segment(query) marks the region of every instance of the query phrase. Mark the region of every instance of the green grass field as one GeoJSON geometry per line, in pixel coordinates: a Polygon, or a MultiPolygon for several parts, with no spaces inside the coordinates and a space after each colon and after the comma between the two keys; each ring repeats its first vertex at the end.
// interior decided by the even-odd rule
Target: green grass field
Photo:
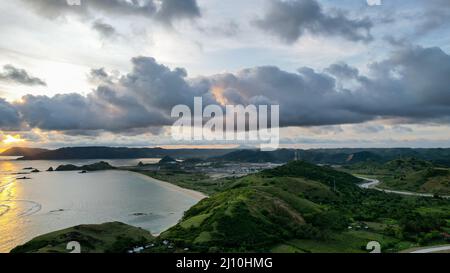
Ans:
{"type": "Polygon", "coordinates": [[[154,238],[149,231],[117,222],[98,225],[82,225],[58,231],[37,237],[24,245],[15,248],[10,252],[15,253],[68,253],[71,251],[66,249],[67,243],[73,241],[80,242],[82,253],[107,253],[105,252],[118,253],[123,252],[136,246],[142,246],[154,240],[154,238]]]}

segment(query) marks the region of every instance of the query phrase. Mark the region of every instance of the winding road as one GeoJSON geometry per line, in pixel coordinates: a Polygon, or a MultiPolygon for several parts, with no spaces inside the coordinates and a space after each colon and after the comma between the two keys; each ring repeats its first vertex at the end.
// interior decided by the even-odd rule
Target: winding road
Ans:
{"type": "MultiPolygon", "coordinates": [[[[368,182],[363,183],[358,186],[364,189],[372,189],[388,193],[403,195],[409,196],[428,197],[434,197],[434,194],[424,193],[420,193],[404,191],[391,190],[378,188],[377,186],[381,183],[378,179],[374,179],[362,177],[357,177],[366,181],[368,182]]],[[[440,196],[441,198],[450,199],[450,196],[440,196]]]]}
{"type": "MultiPolygon", "coordinates": [[[[377,187],[381,182],[377,179],[373,179],[362,177],[357,177],[366,181],[365,183],[359,184],[359,187],[365,189],[372,189],[380,191],[387,193],[391,193],[395,194],[411,196],[430,197],[434,197],[434,194],[418,193],[404,191],[400,191],[381,189],[377,187]]],[[[439,246],[423,248],[419,249],[409,250],[402,251],[402,252],[407,253],[419,254],[445,252],[450,251],[450,245],[445,245],[447,246],[439,246]]],[[[450,199],[450,196],[441,196],[441,198],[450,199]]]]}
{"type": "Polygon", "coordinates": [[[448,246],[440,246],[425,248],[414,250],[406,253],[421,254],[428,253],[432,253],[445,252],[450,251],[450,245],[446,245],[448,246]]]}

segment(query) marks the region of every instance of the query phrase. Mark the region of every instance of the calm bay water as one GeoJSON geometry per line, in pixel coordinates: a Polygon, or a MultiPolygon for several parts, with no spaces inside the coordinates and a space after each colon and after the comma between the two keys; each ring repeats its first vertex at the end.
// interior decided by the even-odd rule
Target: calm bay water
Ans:
{"type": "MultiPolygon", "coordinates": [[[[72,164],[81,165],[94,163],[100,160],[58,161],[16,161],[0,158],[0,252],[8,252],[13,248],[39,235],[80,224],[97,224],[112,221],[119,221],[149,230],[153,233],[159,233],[177,223],[185,211],[200,200],[196,197],[142,175],[124,171],[102,171],[83,174],[76,172],[44,172],[50,167],[54,168],[62,164],[72,164]],[[38,169],[42,172],[29,174],[30,170],[23,170],[30,167],[38,169]],[[29,180],[19,180],[23,177],[29,177],[29,180]]],[[[141,160],[104,160],[115,166],[128,166],[135,165],[141,160]]],[[[145,164],[156,160],[144,159],[145,164]]]]}

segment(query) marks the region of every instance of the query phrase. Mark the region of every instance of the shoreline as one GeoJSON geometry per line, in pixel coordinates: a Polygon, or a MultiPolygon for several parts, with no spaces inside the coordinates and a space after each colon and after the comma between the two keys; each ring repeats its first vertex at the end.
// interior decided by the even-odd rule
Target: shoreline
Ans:
{"type": "Polygon", "coordinates": [[[159,180],[150,176],[143,174],[139,172],[132,171],[128,171],[136,174],[141,175],[153,182],[161,185],[165,187],[182,193],[200,201],[204,199],[210,197],[203,193],[198,191],[193,190],[184,188],[166,181],[159,180]]]}

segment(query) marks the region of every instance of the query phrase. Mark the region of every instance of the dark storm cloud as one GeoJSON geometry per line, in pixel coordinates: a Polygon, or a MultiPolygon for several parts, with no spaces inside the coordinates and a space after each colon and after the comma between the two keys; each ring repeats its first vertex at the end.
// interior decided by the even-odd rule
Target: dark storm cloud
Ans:
{"type": "Polygon", "coordinates": [[[373,37],[370,33],[373,24],[368,18],[360,19],[351,19],[342,11],[338,10],[325,12],[321,5],[315,0],[291,0],[285,1],[271,0],[269,9],[267,13],[263,18],[256,21],[256,25],[263,30],[271,34],[276,36],[289,43],[293,43],[306,33],[325,36],[339,36],[352,41],[360,41],[367,42],[372,41],[373,37]]]}
{"type": "Polygon", "coordinates": [[[57,95],[53,97],[28,95],[23,97],[21,103],[17,103],[16,107],[24,120],[30,127],[48,130],[70,131],[77,133],[89,130],[105,130],[115,132],[129,131],[133,129],[169,125],[173,122],[170,118],[170,112],[173,106],[180,104],[193,105],[193,96],[204,96],[206,102],[212,103],[211,96],[208,92],[208,87],[203,86],[201,81],[192,83],[186,80],[186,71],[178,68],[172,70],[165,66],[157,63],[153,58],[143,57],[132,58],[133,71],[116,81],[103,69],[95,69],[91,71],[90,77],[99,81],[101,85],[85,97],[77,93],[57,95]]]}
{"type": "Polygon", "coordinates": [[[212,79],[213,85],[219,86],[225,90],[224,95],[229,102],[235,104],[239,103],[246,104],[256,101],[264,101],[280,105],[280,121],[283,126],[298,126],[327,125],[351,123],[358,123],[378,119],[399,119],[420,122],[430,120],[444,122],[450,115],[450,56],[438,48],[407,47],[394,52],[387,60],[370,65],[370,75],[361,75],[358,70],[345,64],[336,64],[331,66],[323,72],[318,72],[308,68],[301,68],[295,73],[283,71],[275,67],[260,67],[244,70],[236,74],[224,74],[216,76],[212,79]],[[353,83],[352,87],[345,89],[341,83],[347,83],[350,79],[353,83]]]}
{"type": "Polygon", "coordinates": [[[232,104],[247,104],[251,103],[280,104],[280,124],[283,126],[301,126],[328,125],[350,123],[359,123],[370,119],[372,117],[353,111],[347,107],[349,99],[353,100],[352,95],[345,91],[337,92],[336,87],[336,80],[332,77],[326,74],[317,72],[309,68],[300,68],[297,73],[286,72],[276,67],[256,67],[258,68],[247,69],[240,72],[235,75],[231,74],[224,74],[216,76],[212,80],[213,84],[221,87],[225,90],[224,95],[228,102],[232,104]]]}
{"type": "Polygon", "coordinates": [[[163,125],[167,122],[164,116],[156,110],[146,108],[135,99],[129,98],[120,98],[104,87],[100,87],[100,89],[86,97],[75,93],[71,94],[57,95],[53,97],[41,96],[34,96],[30,95],[23,97],[21,104],[16,106],[29,126],[33,128],[39,128],[45,130],[72,131],[104,130],[111,131],[120,131],[156,125],[163,125]]]}
{"type": "Polygon", "coordinates": [[[81,0],[81,5],[77,6],[67,4],[67,0],[21,0],[26,3],[36,12],[41,15],[52,19],[70,14],[79,15],[89,17],[95,17],[95,15],[100,14],[107,16],[139,16],[147,18],[153,18],[165,23],[171,23],[176,20],[181,19],[191,19],[200,16],[200,12],[196,0],[163,0],[161,4],[154,0],[134,0],[130,1],[124,0],[81,0]]]}
{"type": "Polygon", "coordinates": [[[361,87],[354,92],[365,96],[359,96],[360,101],[352,106],[357,110],[367,114],[400,117],[415,119],[437,119],[450,116],[450,77],[450,56],[439,48],[407,47],[396,51],[390,58],[384,61],[372,64],[370,68],[372,73],[372,78],[360,77],[361,87]]]}
{"type": "Polygon", "coordinates": [[[14,130],[20,127],[20,118],[19,113],[15,107],[6,101],[4,99],[0,98],[0,126],[1,130],[14,130]]]}
{"type": "Polygon", "coordinates": [[[29,75],[27,71],[26,70],[17,68],[11,65],[5,65],[3,68],[3,72],[0,72],[0,81],[6,81],[14,83],[32,86],[40,85],[41,86],[46,86],[46,83],[42,79],[29,75]]]}
{"type": "Polygon", "coordinates": [[[230,104],[280,104],[280,126],[317,126],[362,123],[366,121],[388,119],[411,123],[433,122],[447,124],[450,116],[450,56],[439,48],[426,48],[413,46],[399,48],[383,61],[370,64],[368,75],[362,75],[359,70],[344,63],[333,64],[322,72],[306,67],[301,68],[294,72],[288,72],[272,66],[257,67],[243,70],[237,73],[225,73],[213,76],[188,79],[186,71],[179,68],[171,69],[148,57],[139,57],[132,59],[133,68],[130,73],[114,79],[103,69],[92,70],[91,75],[101,79],[100,84],[95,90],[86,96],[75,94],[57,95],[53,97],[28,95],[22,98],[21,102],[12,105],[4,101],[0,101],[0,126],[7,127],[22,123],[34,128],[65,131],[74,133],[92,130],[105,130],[115,132],[132,132],[137,129],[171,125],[173,121],[170,117],[170,112],[175,105],[182,104],[192,107],[194,96],[202,96],[205,105],[224,99],[230,104]]]}

